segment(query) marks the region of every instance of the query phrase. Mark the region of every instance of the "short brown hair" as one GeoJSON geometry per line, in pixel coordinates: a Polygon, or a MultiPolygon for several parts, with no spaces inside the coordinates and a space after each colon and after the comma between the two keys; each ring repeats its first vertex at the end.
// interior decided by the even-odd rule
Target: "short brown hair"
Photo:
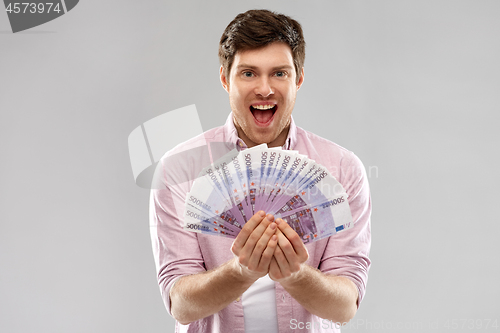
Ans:
{"type": "Polygon", "coordinates": [[[305,59],[305,42],[301,26],[297,21],[285,15],[265,10],[250,10],[246,12],[238,14],[226,28],[220,40],[219,47],[219,60],[225,71],[226,78],[229,79],[229,75],[235,54],[239,51],[261,48],[275,42],[283,42],[291,47],[294,64],[298,82],[305,59]]]}

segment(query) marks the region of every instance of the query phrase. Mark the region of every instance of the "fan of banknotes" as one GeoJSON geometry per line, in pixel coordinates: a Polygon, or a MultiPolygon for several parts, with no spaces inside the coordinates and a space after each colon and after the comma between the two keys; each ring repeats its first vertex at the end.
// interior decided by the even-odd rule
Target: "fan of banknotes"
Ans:
{"type": "Polygon", "coordinates": [[[183,229],[204,234],[218,235],[235,238],[247,221],[257,212],[262,210],[284,220],[295,230],[306,244],[332,235],[353,226],[352,218],[345,189],[325,168],[306,156],[294,151],[270,148],[264,144],[241,151],[233,150],[202,170],[186,197],[183,229]]]}

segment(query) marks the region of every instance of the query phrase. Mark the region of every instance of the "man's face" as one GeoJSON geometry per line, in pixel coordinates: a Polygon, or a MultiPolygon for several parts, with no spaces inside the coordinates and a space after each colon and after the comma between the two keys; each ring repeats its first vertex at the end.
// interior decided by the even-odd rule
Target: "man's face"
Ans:
{"type": "Polygon", "coordinates": [[[266,142],[270,147],[283,145],[287,136],[297,92],[303,81],[303,68],[299,79],[297,83],[291,48],[286,44],[277,41],[262,48],[237,52],[227,80],[222,66],[220,70],[221,81],[229,96],[230,105],[233,112],[233,119],[240,138],[250,147],[266,142]]]}

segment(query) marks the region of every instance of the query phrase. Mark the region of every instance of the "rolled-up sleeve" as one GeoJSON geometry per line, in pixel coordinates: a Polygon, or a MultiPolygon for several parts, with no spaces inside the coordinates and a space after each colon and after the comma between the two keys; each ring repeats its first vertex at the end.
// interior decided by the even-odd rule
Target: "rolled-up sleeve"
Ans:
{"type": "MultiPolygon", "coordinates": [[[[171,315],[170,290],[176,281],[183,276],[206,271],[202,255],[199,246],[196,233],[183,231],[183,217],[185,197],[192,183],[191,180],[180,183],[172,180],[172,172],[189,172],[188,168],[183,168],[179,165],[170,165],[166,168],[166,158],[162,158],[159,165],[155,176],[156,180],[150,195],[150,230],[154,257],[160,291],[167,310],[171,315]],[[176,168],[168,170],[168,168],[176,168]]],[[[184,176],[179,178],[190,179],[184,176]]]]}
{"type": "Polygon", "coordinates": [[[339,181],[347,192],[349,204],[354,224],[352,228],[343,231],[329,238],[319,268],[323,273],[339,276],[344,276],[350,279],[357,286],[358,292],[358,307],[361,302],[365,293],[368,276],[368,271],[371,263],[369,258],[369,254],[371,243],[371,202],[369,186],[365,170],[363,164],[352,152],[343,157],[341,161],[339,181]]]}

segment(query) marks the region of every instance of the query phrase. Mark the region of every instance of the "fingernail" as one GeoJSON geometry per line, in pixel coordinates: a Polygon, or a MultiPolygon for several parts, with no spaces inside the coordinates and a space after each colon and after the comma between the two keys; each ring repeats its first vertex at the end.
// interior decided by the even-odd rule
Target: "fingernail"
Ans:
{"type": "Polygon", "coordinates": [[[264,217],[266,215],[264,211],[259,211],[259,215],[262,217],[264,217]]]}
{"type": "Polygon", "coordinates": [[[276,224],[275,223],[271,223],[270,226],[270,227],[272,230],[276,229],[276,224]]]}
{"type": "Polygon", "coordinates": [[[279,218],[277,219],[276,219],[275,223],[278,224],[280,224],[282,220],[279,218]]]}
{"type": "Polygon", "coordinates": [[[274,220],[274,216],[272,214],[268,214],[267,217],[267,218],[269,221],[273,221],[274,220]]]}
{"type": "Polygon", "coordinates": [[[276,241],[277,237],[276,235],[273,235],[271,239],[274,241],[276,241]]]}

